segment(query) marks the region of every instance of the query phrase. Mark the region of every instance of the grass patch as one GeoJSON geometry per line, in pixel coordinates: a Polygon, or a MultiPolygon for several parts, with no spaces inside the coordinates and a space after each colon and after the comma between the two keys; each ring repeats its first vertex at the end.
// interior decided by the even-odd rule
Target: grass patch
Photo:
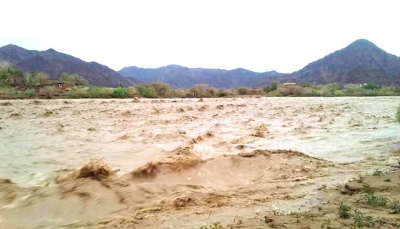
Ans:
{"type": "Polygon", "coordinates": [[[373,206],[377,206],[386,207],[388,205],[388,201],[390,201],[386,198],[372,193],[367,193],[362,196],[360,200],[368,205],[373,206]]]}

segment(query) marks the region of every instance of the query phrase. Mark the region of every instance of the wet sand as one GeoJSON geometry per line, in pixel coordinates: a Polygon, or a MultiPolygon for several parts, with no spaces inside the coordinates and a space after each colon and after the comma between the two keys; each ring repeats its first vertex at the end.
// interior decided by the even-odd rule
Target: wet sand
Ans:
{"type": "MultiPolygon", "coordinates": [[[[211,99],[142,100],[138,103],[128,100],[25,100],[1,101],[0,106],[0,156],[0,178],[6,179],[1,181],[0,202],[0,225],[6,228],[64,227],[69,228],[81,227],[170,228],[198,228],[202,225],[218,221],[226,225],[237,216],[250,219],[255,215],[275,211],[307,211],[323,203],[323,188],[331,188],[363,173],[388,164],[387,156],[399,147],[399,126],[395,123],[394,114],[399,101],[397,97],[377,97],[372,98],[257,98],[211,99]],[[102,160],[109,168],[97,167],[101,174],[95,178],[93,170],[83,177],[81,168],[93,158],[102,160]]],[[[101,165],[100,160],[92,163],[101,165]]]]}

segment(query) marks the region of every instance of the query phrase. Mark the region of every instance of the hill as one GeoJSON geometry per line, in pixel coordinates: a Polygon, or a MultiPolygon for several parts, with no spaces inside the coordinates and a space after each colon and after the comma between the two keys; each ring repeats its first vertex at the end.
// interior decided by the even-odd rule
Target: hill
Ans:
{"type": "Polygon", "coordinates": [[[287,74],[278,73],[274,71],[259,73],[240,68],[232,70],[198,68],[189,68],[176,65],[168,65],[168,66],[157,68],[126,67],[117,72],[127,77],[133,77],[143,82],[149,83],[159,81],[170,84],[174,88],[189,88],[197,84],[207,84],[214,87],[221,88],[235,88],[243,86],[250,86],[248,87],[258,86],[263,81],[271,81],[277,77],[287,75],[287,74]]]}
{"type": "Polygon", "coordinates": [[[371,82],[383,85],[400,85],[400,58],[394,55],[388,53],[381,49],[371,42],[363,38],[352,43],[346,47],[331,54],[330,54],[323,58],[309,64],[307,66],[300,70],[291,74],[290,79],[300,83],[309,82],[317,84],[337,83],[341,84],[358,83],[356,84],[371,82]]]}
{"type": "Polygon", "coordinates": [[[51,79],[58,79],[63,72],[70,74],[76,73],[88,80],[91,85],[110,87],[117,87],[120,82],[125,86],[131,86],[140,82],[136,79],[122,76],[115,71],[105,66],[95,62],[86,62],[72,56],[58,52],[53,49],[51,49],[44,51],[38,51],[28,50],[15,45],[8,45],[0,48],[0,61],[7,61],[25,71],[40,71],[48,73],[51,79]]]}

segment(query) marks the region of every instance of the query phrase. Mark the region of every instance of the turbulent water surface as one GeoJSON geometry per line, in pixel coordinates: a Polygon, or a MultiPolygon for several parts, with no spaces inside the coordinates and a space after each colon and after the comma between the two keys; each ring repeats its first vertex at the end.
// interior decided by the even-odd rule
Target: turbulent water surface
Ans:
{"type": "MultiPolygon", "coordinates": [[[[146,182],[129,180],[130,188],[122,188],[115,192],[120,201],[139,206],[145,202],[129,202],[129,198],[122,196],[140,192],[140,198],[147,195],[156,204],[168,202],[166,195],[177,192],[181,195],[199,195],[198,205],[208,205],[207,199],[212,192],[222,196],[243,191],[243,195],[258,196],[256,187],[266,189],[271,180],[299,179],[303,176],[310,177],[308,171],[321,168],[320,177],[328,177],[331,182],[336,179],[333,170],[325,171],[331,163],[360,161],[370,157],[386,155],[398,147],[399,130],[394,118],[395,111],[400,102],[396,97],[358,98],[257,98],[211,99],[141,100],[138,104],[128,100],[24,100],[0,101],[0,178],[9,179],[14,183],[8,189],[23,197],[22,186],[30,190],[33,186],[42,185],[62,171],[79,169],[92,158],[101,159],[111,167],[121,169],[117,175],[126,183],[124,176],[149,162],[163,160],[172,154],[182,155],[189,151],[190,159],[189,165],[178,162],[181,169],[169,168],[146,182]],[[304,154],[290,153],[268,153],[253,155],[260,150],[294,150],[304,154]],[[287,171],[296,166],[303,168],[285,175],[284,165],[287,171]],[[253,152],[251,157],[234,155],[253,152]],[[175,185],[170,191],[163,186],[175,185]],[[148,194],[143,194],[143,188],[150,190],[148,194]],[[186,190],[195,186],[199,188],[186,190]]],[[[93,215],[64,213],[64,219],[51,223],[24,207],[29,219],[36,222],[35,226],[46,225],[65,225],[72,221],[92,219],[93,215]]],[[[59,191],[60,187],[47,184],[49,190],[42,189],[42,193],[51,193],[46,201],[50,202],[66,193],[59,191]],[[57,195],[52,192],[50,187],[57,187],[57,195]]],[[[100,220],[124,208],[110,200],[109,208],[98,214],[100,220]]],[[[11,212],[7,213],[0,211],[0,220],[6,216],[10,219],[7,225],[26,226],[30,224],[17,224],[18,216],[11,212]]],[[[19,198],[15,197],[1,207],[21,211],[17,204],[19,198]]],[[[58,212],[71,212],[66,209],[53,209],[48,207],[56,219],[58,212]]],[[[236,202],[229,198],[228,202],[218,199],[225,207],[236,202]]],[[[90,188],[82,184],[79,191],[86,194],[90,188]]],[[[27,203],[23,206],[36,206],[41,201],[27,203]]],[[[88,203],[99,204],[94,200],[88,199],[88,203]]]]}

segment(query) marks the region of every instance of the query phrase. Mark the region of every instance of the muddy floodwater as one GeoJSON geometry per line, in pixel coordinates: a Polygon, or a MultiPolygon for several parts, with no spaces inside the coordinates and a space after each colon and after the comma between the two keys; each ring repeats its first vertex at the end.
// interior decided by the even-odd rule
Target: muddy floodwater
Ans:
{"type": "Polygon", "coordinates": [[[22,100],[0,101],[0,228],[115,227],[125,225],[129,228],[197,228],[206,222],[223,221],[231,215],[250,215],[257,211],[268,211],[313,206],[318,202],[318,187],[322,185],[334,185],[373,167],[373,158],[382,158],[399,148],[400,134],[399,126],[395,121],[395,111],[400,102],[399,97],[365,97],[361,98],[259,98],[189,99],[125,100],[22,100]],[[113,170],[107,173],[107,179],[92,179],[75,174],[92,159],[97,159],[91,163],[102,163],[113,170]]]}

